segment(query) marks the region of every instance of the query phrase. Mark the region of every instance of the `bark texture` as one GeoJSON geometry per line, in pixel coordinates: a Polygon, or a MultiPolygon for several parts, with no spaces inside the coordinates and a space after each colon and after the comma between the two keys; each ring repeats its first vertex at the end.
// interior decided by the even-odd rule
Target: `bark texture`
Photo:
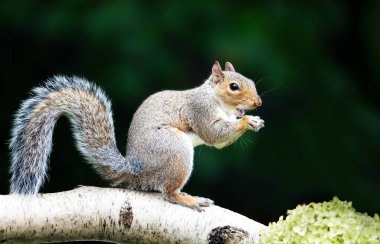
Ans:
{"type": "Polygon", "coordinates": [[[215,206],[205,208],[205,212],[198,212],[163,200],[161,194],[155,193],[146,193],[114,188],[81,187],[71,191],[33,196],[7,195],[0,195],[0,242],[49,242],[87,240],[97,240],[124,243],[255,243],[258,239],[258,234],[265,226],[234,212],[215,206]]]}

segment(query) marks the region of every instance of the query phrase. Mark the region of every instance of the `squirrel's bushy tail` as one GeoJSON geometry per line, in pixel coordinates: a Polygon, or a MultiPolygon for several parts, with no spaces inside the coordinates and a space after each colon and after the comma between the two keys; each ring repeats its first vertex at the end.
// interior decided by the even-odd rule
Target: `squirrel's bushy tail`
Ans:
{"type": "Polygon", "coordinates": [[[126,166],[125,159],[117,149],[115,140],[111,104],[103,92],[86,80],[76,77],[55,76],[51,79],[47,80],[43,86],[33,89],[30,98],[24,101],[16,114],[10,145],[12,163],[10,169],[11,174],[10,193],[29,194],[36,194],[46,178],[49,157],[52,147],[52,140],[53,130],[57,120],[62,115],[67,115],[71,122],[79,151],[97,168],[104,166],[113,168],[126,166]]]}

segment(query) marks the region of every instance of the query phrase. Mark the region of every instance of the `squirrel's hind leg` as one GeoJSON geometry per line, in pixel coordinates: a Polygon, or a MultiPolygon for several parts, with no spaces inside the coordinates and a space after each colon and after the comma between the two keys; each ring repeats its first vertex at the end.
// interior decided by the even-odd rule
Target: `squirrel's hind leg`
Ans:
{"type": "Polygon", "coordinates": [[[184,186],[191,174],[193,163],[194,149],[190,138],[186,133],[176,128],[167,128],[156,131],[154,140],[158,140],[153,144],[161,146],[160,148],[155,147],[156,151],[152,151],[152,155],[156,155],[154,159],[147,159],[148,162],[157,161],[156,165],[159,165],[158,173],[160,174],[153,178],[159,179],[159,188],[167,201],[185,206],[199,211],[203,211],[202,207],[206,207],[212,205],[214,201],[204,198],[191,196],[181,192],[182,187],[184,186]]]}
{"type": "Polygon", "coordinates": [[[180,191],[186,180],[186,172],[185,167],[179,167],[179,170],[168,179],[167,180],[163,187],[163,191],[162,192],[166,200],[167,200],[173,203],[179,204],[183,206],[191,208],[201,212],[203,211],[202,207],[207,207],[213,205],[213,201],[207,198],[192,196],[186,193],[180,192],[180,191]]]}

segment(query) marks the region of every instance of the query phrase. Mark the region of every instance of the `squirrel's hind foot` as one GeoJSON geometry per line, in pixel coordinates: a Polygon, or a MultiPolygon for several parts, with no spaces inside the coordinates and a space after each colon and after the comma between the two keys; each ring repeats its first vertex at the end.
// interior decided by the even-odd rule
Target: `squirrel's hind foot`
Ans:
{"type": "Polygon", "coordinates": [[[196,210],[199,212],[203,212],[205,210],[201,207],[208,207],[214,204],[215,203],[211,200],[207,198],[191,196],[186,193],[179,192],[181,193],[177,193],[165,194],[165,199],[173,203],[179,204],[186,207],[196,210]]]}

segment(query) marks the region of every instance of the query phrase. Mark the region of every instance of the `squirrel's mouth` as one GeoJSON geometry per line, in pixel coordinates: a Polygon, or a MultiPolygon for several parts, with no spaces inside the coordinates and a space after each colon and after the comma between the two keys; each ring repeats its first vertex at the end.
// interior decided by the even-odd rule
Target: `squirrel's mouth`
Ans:
{"type": "Polygon", "coordinates": [[[236,108],[236,116],[239,117],[243,117],[245,114],[245,110],[238,108],[236,108]]]}

